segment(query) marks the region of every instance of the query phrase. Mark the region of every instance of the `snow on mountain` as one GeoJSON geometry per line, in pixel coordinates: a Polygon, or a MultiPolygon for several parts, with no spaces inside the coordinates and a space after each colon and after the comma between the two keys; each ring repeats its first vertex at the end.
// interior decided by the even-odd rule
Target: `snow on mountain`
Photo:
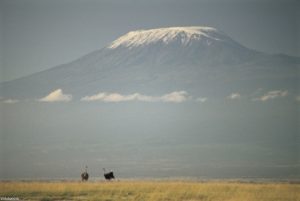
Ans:
{"type": "Polygon", "coordinates": [[[209,27],[171,27],[169,28],[164,28],[145,30],[139,30],[130,32],[119,38],[110,44],[108,48],[114,49],[112,48],[125,47],[130,48],[147,45],[161,41],[166,45],[175,41],[179,40],[182,45],[186,46],[190,45],[194,42],[203,41],[210,45],[210,40],[219,41],[227,41],[234,42],[224,34],[218,31],[217,29],[209,27]]]}
{"type": "Polygon", "coordinates": [[[171,27],[155,29],[132,31],[122,36],[103,48],[86,55],[72,62],[55,67],[32,75],[8,82],[0,83],[0,96],[7,99],[40,98],[57,89],[61,89],[68,94],[72,94],[75,100],[103,92],[115,92],[127,94],[138,93],[155,95],[164,94],[174,91],[186,91],[193,95],[207,95],[226,94],[231,93],[234,88],[242,88],[251,90],[263,87],[268,88],[276,86],[280,88],[291,88],[290,92],[297,89],[299,58],[280,55],[268,55],[248,48],[238,43],[222,32],[210,27],[171,27]]]}

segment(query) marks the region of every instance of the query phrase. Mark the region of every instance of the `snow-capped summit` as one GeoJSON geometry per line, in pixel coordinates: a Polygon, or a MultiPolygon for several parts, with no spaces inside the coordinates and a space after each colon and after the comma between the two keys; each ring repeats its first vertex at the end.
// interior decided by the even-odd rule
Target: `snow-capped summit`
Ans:
{"type": "Polygon", "coordinates": [[[109,55],[113,55],[110,60],[124,67],[128,67],[145,65],[154,67],[159,65],[162,69],[165,66],[189,66],[194,65],[203,66],[220,65],[218,64],[235,65],[250,59],[257,53],[249,49],[236,42],[224,33],[212,27],[190,26],[192,27],[172,27],[132,31],[120,37],[114,41],[105,48],[107,54],[106,58],[109,58],[109,55]]]}
{"type": "Polygon", "coordinates": [[[229,37],[223,33],[214,28],[210,27],[193,26],[191,27],[175,27],[161,28],[145,30],[140,30],[132,31],[122,36],[116,40],[111,43],[108,47],[112,49],[120,47],[125,47],[129,48],[142,46],[160,42],[164,44],[168,44],[178,40],[181,45],[187,46],[191,44],[196,41],[204,41],[208,46],[213,41],[222,41],[233,42],[233,40],[229,37]]]}

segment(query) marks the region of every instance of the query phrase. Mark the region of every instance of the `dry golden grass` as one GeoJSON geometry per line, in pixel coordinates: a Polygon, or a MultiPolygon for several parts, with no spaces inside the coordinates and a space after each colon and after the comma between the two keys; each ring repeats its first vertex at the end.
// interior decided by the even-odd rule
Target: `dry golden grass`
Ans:
{"type": "Polygon", "coordinates": [[[260,184],[232,182],[208,182],[172,181],[116,181],[112,182],[28,182],[0,182],[0,197],[12,198],[18,198],[22,200],[83,200],[112,201],[126,200],[124,201],[198,201],[258,201],[300,201],[300,184],[276,183],[266,183],[260,184]]]}

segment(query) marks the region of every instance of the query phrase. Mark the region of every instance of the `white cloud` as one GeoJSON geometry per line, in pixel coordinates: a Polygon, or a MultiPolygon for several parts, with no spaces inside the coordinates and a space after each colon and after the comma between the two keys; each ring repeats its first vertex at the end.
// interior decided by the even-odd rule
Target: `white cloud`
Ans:
{"type": "Polygon", "coordinates": [[[277,98],[282,97],[284,97],[288,95],[288,91],[286,89],[285,91],[281,90],[272,90],[274,91],[270,91],[266,93],[260,97],[252,99],[255,101],[264,101],[262,102],[277,98]]]}
{"type": "Polygon", "coordinates": [[[128,95],[124,95],[117,93],[110,93],[102,92],[95,95],[90,96],[86,96],[81,99],[83,101],[97,101],[110,102],[114,102],[133,101],[146,101],[148,102],[155,101],[154,97],[142,95],[138,93],[136,93],[128,95]]]}
{"type": "Polygon", "coordinates": [[[238,93],[234,93],[230,94],[227,98],[228,99],[235,100],[236,99],[240,99],[241,97],[242,96],[238,93]]]}
{"type": "Polygon", "coordinates": [[[198,102],[199,102],[203,103],[207,101],[209,99],[206,97],[200,97],[195,100],[198,102]]]}
{"type": "Polygon", "coordinates": [[[164,102],[174,102],[178,103],[186,101],[188,99],[187,94],[188,96],[187,92],[183,91],[177,91],[161,96],[160,99],[164,102]]]}
{"type": "Polygon", "coordinates": [[[20,101],[16,99],[6,99],[8,100],[4,100],[3,103],[12,104],[17,103],[20,101]]]}
{"type": "Polygon", "coordinates": [[[62,90],[63,89],[57,89],[46,96],[40,99],[39,100],[39,101],[44,102],[68,102],[72,100],[72,95],[70,94],[64,94],[62,90]]]}
{"type": "Polygon", "coordinates": [[[81,99],[83,101],[93,101],[114,102],[134,101],[153,102],[160,102],[158,101],[167,102],[173,102],[178,103],[186,101],[188,99],[187,94],[187,92],[183,91],[177,91],[161,96],[152,96],[144,95],[139,93],[135,93],[127,95],[123,95],[119,93],[110,93],[102,92],[95,95],[90,96],[86,96],[81,99]]]}

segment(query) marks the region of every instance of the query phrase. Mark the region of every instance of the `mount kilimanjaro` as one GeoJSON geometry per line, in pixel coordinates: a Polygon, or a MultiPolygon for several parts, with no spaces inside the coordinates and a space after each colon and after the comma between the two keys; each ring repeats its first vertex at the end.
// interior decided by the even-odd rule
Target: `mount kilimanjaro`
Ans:
{"type": "Polygon", "coordinates": [[[238,43],[222,32],[210,27],[172,27],[155,29],[132,31],[122,36],[105,47],[84,56],[72,62],[54,67],[47,70],[11,81],[0,83],[0,96],[9,99],[34,99],[42,97],[56,89],[62,89],[78,100],[84,96],[104,92],[113,92],[128,93],[141,92],[147,94],[160,94],[178,90],[184,90],[194,95],[220,96],[236,90],[252,91],[259,88],[284,88],[293,92],[297,92],[297,83],[299,76],[299,70],[300,58],[283,55],[271,55],[250,49],[238,43]]]}

